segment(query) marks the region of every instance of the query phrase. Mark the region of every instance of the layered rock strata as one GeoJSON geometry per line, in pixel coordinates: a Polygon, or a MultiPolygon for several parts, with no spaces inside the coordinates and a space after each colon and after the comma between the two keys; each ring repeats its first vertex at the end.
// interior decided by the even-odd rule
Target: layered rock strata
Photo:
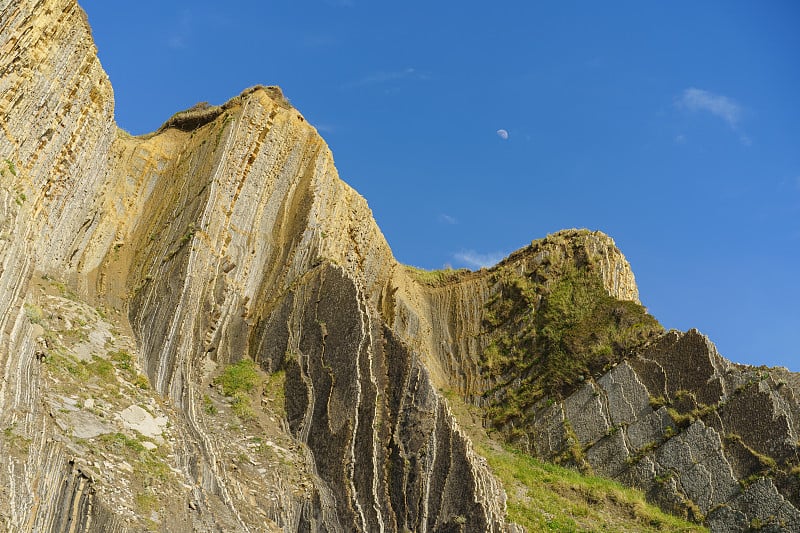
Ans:
{"type": "Polygon", "coordinates": [[[464,436],[432,384],[420,354],[391,332],[378,308],[397,266],[363,199],[338,179],[329,149],[276,88],[252,88],[222,107],[193,109],[175,116],[151,137],[132,138],[113,125],[113,94],[95,54],[85,17],[73,1],[2,3],[2,137],[0,148],[6,169],[3,186],[2,359],[5,370],[2,393],[3,452],[18,449],[0,475],[6,495],[0,515],[5,529],[17,531],[161,528],[167,530],[275,530],[505,530],[504,494],[464,436]],[[224,368],[246,358],[261,365],[265,382],[285,390],[285,407],[269,408],[276,388],[259,390],[265,408],[241,415],[241,423],[225,422],[215,415],[249,404],[231,403],[214,385],[224,368]],[[101,380],[138,384],[135,367],[143,368],[152,386],[111,399],[101,380]],[[95,334],[104,315],[116,333],[86,353],[67,339],[95,334]],[[61,303],[42,298],[62,286],[83,310],[77,327],[61,303]],[[167,419],[170,432],[149,435],[138,422],[149,417],[167,419]],[[274,329],[294,324],[276,356],[274,329]],[[122,351],[113,340],[129,333],[136,340],[122,351]],[[81,379],[97,379],[96,388],[80,388],[81,379]],[[170,403],[169,413],[157,415],[163,398],[170,403]],[[95,456],[83,470],[73,466],[95,456]],[[47,476],[32,475],[45,465],[47,476]]]}
{"type": "Polygon", "coordinates": [[[590,380],[568,397],[555,403],[541,402],[536,408],[534,421],[527,430],[529,451],[552,460],[576,446],[579,451],[569,461],[644,490],[665,509],[708,523],[712,531],[745,531],[756,524],[771,531],[797,531],[800,527],[798,484],[798,389],[788,378],[792,373],[734,365],[719,356],[712,343],[694,329],[686,333],[670,332],[639,355],[621,363],[597,378],[590,380]]]}
{"type": "MultiPolygon", "coordinates": [[[[606,295],[634,303],[639,296],[630,267],[611,239],[597,232],[569,230],[530,244],[490,271],[423,273],[397,264],[365,201],[337,177],[330,149],[276,87],[253,87],[221,106],[200,105],[173,116],[154,134],[132,138],[114,125],[112,88],[98,61],[85,16],[73,0],[0,1],[0,365],[0,454],[8,458],[0,472],[0,525],[10,531],[514,531],[505,516],[505,494],[452,415],[442,391],[453,391],[479,407],[498,404],[519,380],[509,380],[497,395],[498,377],[487,371],[486,354],[504,327],[530,327],[547,294],[569,269],[592,269],[606,295]],[[503,290],[520,279],[535,279],[537,290],[525,294],[527,307],[516,309],[503,290]],[[513,310],[513,321],[498,325],[492,319],[497,306],[513,310]],[[254,361],[252,382],[229,384],[242,372],[254,361]]],[[[669,333],[599,374],[588,374],[566,394],[545,399],[527,414],[515,443],[544,458],[562,458],[567,448],[574,463],[641,487],[665,507],[705,520],[717,531],[737,531],[760,524],[790,530],[797,525],[797,375],[739,367],[723,360],[701,335],[669,333]]]]}

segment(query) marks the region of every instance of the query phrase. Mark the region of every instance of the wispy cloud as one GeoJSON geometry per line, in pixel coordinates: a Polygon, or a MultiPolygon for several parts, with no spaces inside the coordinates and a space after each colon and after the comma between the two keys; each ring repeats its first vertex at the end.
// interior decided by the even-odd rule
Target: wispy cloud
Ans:
{"type": "Polygon", "coordinates": [[[442,222],[446,224],[453,225],[458,224],[458,220],[455,218],[449,215],[443,213],[441,214],[440,214],[438,218],[440,222],[442,222]]]}
{"type": "Polygon", "coordinates": [[[728,97],[692,87],[684,90],[681,96],[676,100],[676,104],[680,107],[692,111],[701,111],[710,113],[725,121],[732,129],[737,129],[742,113],[742,107],[734,100],[728,97]]]}
{"type": "Polygon", "coordinates": [[[453,254],[454,259],[462,264],[475,269],[494,266],[507,255],[501,252],[481,253],[476,252],[473,250],[466,250],[453,254]]]}
{"type": "Polygon", "coordinates": [[[177,49],[181,49],[186,48],[193,32],[193,13],[187,9],[182,11],[179,19],[173,29],[173,33],[168,36],[167,40],[167,44],[170,48],[177,49]]]}
{"type": "Polygon", "coordinates": [[[318,132],[325,133],[334,133],[336,130],[335,126],[331,124],[325,123],[314,123],[313,125],[317,130],[318,132]]]}
{"type": "Polygon", "coordinates": [[[388,83],[393,81],[413,79],[416,80],[424,80],[428,79],[428,75],[418,72],[415,68],[409,67],[401,70],[391,71],[379,71],[371,73],[353,81],[347,83],[342,86],[344,88],[353,88],[363,86],[388,83]]]}

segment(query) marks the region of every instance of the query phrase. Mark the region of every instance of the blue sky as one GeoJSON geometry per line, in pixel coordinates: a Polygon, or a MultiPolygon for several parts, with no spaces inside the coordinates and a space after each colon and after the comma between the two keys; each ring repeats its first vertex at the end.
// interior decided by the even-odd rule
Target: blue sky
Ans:
{"type": "Polygon", "coordinates": [[[119,2],[84,0],[101,58],[115,88],[117,123],[135,135],[154,130],[173,113],[204,100],[218,105],[252,84],[280,85],[289,99],[320,132],[332,148],[340,176],[366,197],[398,260],[424,268],[480,267],[560,228],[585,227],[610,233],[633,266],[643,303],[667,328],[696,328],[709,335],[726,357],[742,363],[780,365],[800,371],[800,93],[800,3],[792,1],[449,2],[334,0],[119,2]]]}

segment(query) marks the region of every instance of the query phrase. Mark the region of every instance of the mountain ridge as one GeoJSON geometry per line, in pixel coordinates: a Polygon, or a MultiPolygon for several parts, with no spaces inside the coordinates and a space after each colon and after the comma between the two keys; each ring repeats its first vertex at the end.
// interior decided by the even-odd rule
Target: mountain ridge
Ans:
{"type": "Polygon", "coordinates": [[[114,125],[113,90],[99,62],[84,13],[73,0],[0,2],[0,112],[3,118],[0,154],[4,159],[0,260],[0,362],[6,370],[0,393],[1,450],[11,458],[0,479],[7,500],[0,505],[3,526],[12,531],[103,530],[468,531],[519,531],[507,518],[506,492],[453,414],[447,391],[481,412],[482,424],[525,452],[587,470],[597,470],[643,489],[661,506],[726,531],[762,524],[779,529],[797,525],[797,406],[793,374],[731,366],[696,332],[639,335],[643,316],[631,267],[608,236],[586,230],[560,231],[510,255],[495,268],[469,273],[420,273],[397,263],[364,198],[339,179],[327,144],[276,87],[254,86],[220,106],[199,105],[174,115],[152,134],[132,138],[114,125]],[[563,325],[555,293],[570,301],[610,302],[595,313],[606,329],[581,333],[570,304],[563,325]],[[778,421],[773,431],[747,432],[736,413],[778,421]],[[724,498],[704,494],[696,480],[698,464],[706,469],[724,498]],[[520,399],[521,377],[540,392],[520,399]],[[704,383],[686,377],[690,366],[706,371],[704,383]],[[490,346],[507,362],[492,371],[490,346]],[[538,349],[549,374],[528,359],[538,349]],[[491,414],[498,406],[513,413],[502,421],[491,414]],[[697,464],[679,458],[707,450],[697,464]],[[750,411],[735,394],[759,406],[750,411]]]}

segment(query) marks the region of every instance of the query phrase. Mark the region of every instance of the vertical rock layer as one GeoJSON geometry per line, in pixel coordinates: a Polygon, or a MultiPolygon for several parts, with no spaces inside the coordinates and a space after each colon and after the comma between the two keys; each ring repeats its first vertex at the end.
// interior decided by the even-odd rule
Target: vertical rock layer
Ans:
{"type": "Polygon", "coordinates": [[[631,268],[610,238],[598,232],[568,230],[535,242],[490,271],[425,273],[397,264],[364,199],[338,178],[329,148],[275,87],[253,87],[221,106],[199,106],[172,116],[155,134],[134,138],[115,127],[111,86],[98,61],[86,19],[74,0],[0,0],[0,365],[0,452],[8,459],[0,470],[0,524],[8,531],[277,531],[506,531],[505,494],[460,428],[441,392],[453,391],[486,410],[488,420],[533,454],[591,469],[643,488],[664,507],[707,520],[714,530],[735,532],[760,523],[788,530],[800,526],[797,509],[797,375],[745,368],[726,362],[698,332],[650,337],[628,332],[639,344],[598,345],[566,376],[555,363],[541,318],[557,307],[554,296],[568,282],[616,302],[609,319],[620,329],[642,326],[626,322],[639,299],[631,268]],[[226,383],[243,361],[255,361],[257,378],[249,386],[226,383]],[[522,389],[541,383],[521,412],[506,408],[522,389]],[[583,287],[575,272],[590,273],[597,286],[583,287]]]}
{"type": "MultiPolygon", "coordinates": [[[[363,199],[338,179],[329,150],[317,134],[274,88],[254,87],[221,107],[193,109],[175,116],[155,135],[133,139],[114,126],[112,90],[97,60],[85,18],[75,2],[28,2],[1,4],[2,134],[0,152],[8,168],[3,185],[2,358],[6,372],[1,396],[5,451],[20,448],[0,475],[8,496],[1,514],[5,529],[20,531],[106,528],[111,531],[159,525],[170,530],[260,530],[278,527],[288,530],[504,530],[504,494],[470,446],[433,386],[419,354],[392,333],[379,307],[398,268],[363,199]],[[97,348],[82,359],[80,346],[64,344],[53,335],[63,314],[34,282],[42,276],[64,280],[91,304],[112,310],[114,327],[134,333],[138,359],[154,388],[175,406],[168,443],[171,473],[159,471],[158,482],[167,483],[186,506],[170,516],[126,516],[126,501],[111,511],[97,492],[113,471],[129,468],[125,447],[137,450],[143,433],[104,433],[107,422],[86,443],[75,436],[94,432],[53,422],[52,402],[87,403],[82,394],[57,397],[39,389],[54,381],[67,391],[64,379],[41,361],[61,361],[76,374],[113,360],[118,377],[131,366],[119,353],[97,348]],[[209,417],[208,374],[249,357],[269,372],[285,371],[286,427],[273,429],[302,444],[293,458],[310,475],[303,491],[289,484],[268,501],[258,501],[246,487],[244,465],[231,460],[224,430],[209,417]],[[103,457],[93,468],[110,468],[100,476],[75,470],[73,457],[86,449],[103,457]],[[46,465],[47,476],[32,475],[39,465],[46,465]],[[288,326],[288,335],[276,338],[272,333],[288,326]],[[131,322],[113,312],[123,308],[131,322]]],[[[153,494],[146,488],[134,498],[141,508],[153,494]]],[[[247,422],[260,441],[261,420],[247,422]]],[[[261,482],[283,484],[264,471],[261,482]]],[[[267,440],[272,449],[296,453],[267,440]]]]}

